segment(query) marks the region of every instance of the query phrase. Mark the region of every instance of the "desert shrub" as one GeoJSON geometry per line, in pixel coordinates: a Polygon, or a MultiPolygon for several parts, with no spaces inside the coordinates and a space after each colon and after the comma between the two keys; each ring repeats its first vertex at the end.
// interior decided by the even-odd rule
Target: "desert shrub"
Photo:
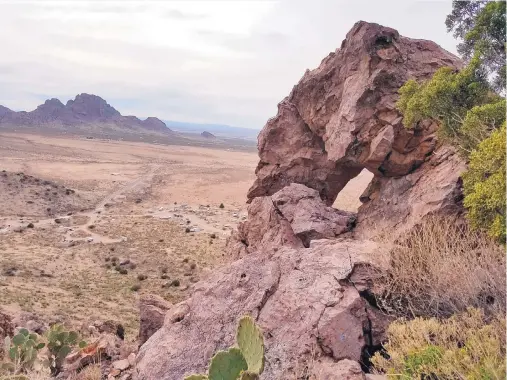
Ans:
{"type": "Polygon", "coordinates": [[[379,274],[375,285],[379,289],[377,297],[379,305],[389,313],[400,316],[450,317],[453,313],[465,311],[469,307],[481,307],[489,313],[505,312],[506,287],[505,274],[506,267],[504,250],[482,232],[470,228],[467,223],[454,218],[433,216],[427,218],[406,236],[397,240],[390,248],[389,257],[390,262],[388,272],[379,274]]]}
{"type": "Polygon", "coordinates": [[[472,152],[468,169],[463,176],[464,191],[465,195],[464,204],[468,211],[468,216],[473,227],[486,229],[489,235],[505,243],[506,235],[506,141],[506,129],[505,125],[491,134],[492,135],[480,143],[477,149],[472,152]]]}
{"type": "Polygon", "coordinates": [[[219,206],[219,208],[224,209],[225,207],[223,203],[222,202],[219,206]]]}
{"type": "Polygon", "coordinates": [[[427,379],[452,380],[456,379],[479,380],[505,379],[505,318],[501,315],[495,316],[488,324],[483,313],[478,309],[469,309],[464,312],[442,321],[432,318],[428,319],[418,318],[410,321],[400,320],[394,322],[389,326],[387,334],[388,342],[384,347],[388,355],[382,355],[378,353],[373,357],[372,361],[377,371],[405,379],[427,379]]]}
{"type": "Polygon", "coordinates": [[[141,289],[141,285],[139,284],[135,284],[131,286],[130,290],[136,292],[140,290],[141,289]]]}
{"type": "Polygon", "coordinates": [[[128,270],[126,268],[118,267],[117,266],[117,270],[120,274],[124,275],[128,274],[128,270]]]}
{"type": "Polygon", "coordinates": [[[262,332],[250,316],[245,316],[240,319],[238,324],[236,336],[236,346],[231,347],[225,351],[219,351],[211,358],[207,375],[192,375],[185,377],[185,380],[226,380],[258,380],[264,368],[264,342],[262,332]]]}
{"type": "Polygon", "coordinates": [[[139,274],[137,277],[137,278],[139,281],[143,281],[147,279],[148,277],[147,275],[143,274],[139,274]]]}
{"type": "Polygon", "coordinates": [[[173,280],[170,284],[170,286],[179,287],[180,285],[180,280],[178,279],[173,280]]]}
{"type": "Polygon", "coordinates": [[[506,103],[505,99],[501,99],[496,102],[474,107],[469,111],[466,114],[460,129],[462,136],[462,145],[465,150],[469,152],[477,148],[478,145],[485,139],[489,137],[491,133],[499,128],[505,121],[506,117],[505,113],[506,109],[506,103]]]}
{"type": "Polygon", "coordinates": [[[415,128],[420,120],[431,119],[438,121],[441,127],[439,131],[442,137],[455,140],[459,139],[461,126],[468,111],[474,107],[489,103],[493,100],[498,100],[498,97],[490,92],[486,80],[480,69],[480,58],[476,55],[468,66],[458,72],[446,66],[437,70],[431,79],[418,84],[415,80],[409,80],[399,89],[400,97],[397,103],[397,107],[403,114],[404,125],[408,128],[415,128]]]}

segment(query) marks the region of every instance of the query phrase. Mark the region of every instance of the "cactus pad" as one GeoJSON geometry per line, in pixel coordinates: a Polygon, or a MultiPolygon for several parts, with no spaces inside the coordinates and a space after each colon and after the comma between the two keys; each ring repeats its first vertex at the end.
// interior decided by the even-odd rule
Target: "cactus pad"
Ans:
{"type": "Polygon", "coordinates": [[[248,365],[248,371],[257,374],[261,374],[264,367],[264,345],[262,332],[256,325],[253,319],[249,316],[245,316],[240,319],[238,326],[236,339],[239,347],[248,365]]]}
{"type": "Polygon", "coordinates": [[[209,378],[205,375],[195,374],[188,376],[183,379],[185,380],[206,380],[209,378]]]}
{"type": "Polygon", "coordinates": [[[220,351],[212,358],[208,373],[209,380],[235,380],[239,377],[241,372],[247,370],[247,363],[243,355],[239,349],[234,347],[226,351],[220,351]]]}

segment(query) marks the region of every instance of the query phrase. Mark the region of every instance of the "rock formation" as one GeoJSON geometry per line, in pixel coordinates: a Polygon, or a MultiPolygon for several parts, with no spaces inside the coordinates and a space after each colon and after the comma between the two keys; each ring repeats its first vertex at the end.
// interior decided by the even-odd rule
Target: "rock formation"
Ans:
{"type": "Polygon", "coordinates": [[[113,107],[100,97],[95,95],[82,93],[76,96],[74,100],[69,100],[65,105],[59,100],[55,98],[46,100],[44,104],[40,105],[34,110],[30,112],[21,111],[17,112],[13,111],[6,107],[0,105],[0,126],[5,125],[22,127],[33,126],[39,127],[48,125],[63,126],[73,126],[93,124],[96,125],[113,125],[132,130],[137,130],[145,132],[154,132],[167,134],[172,132],[160,119],[154,117],[150,117],[143,121],[134,116],[123,116],[113,107]]]}
{"type": "MultiPolygon", "coordinates": [[[[278,106],[278,115],[269,120],[259,136],[258,145],[260,160],[256,170],[257,179],[248,192],[249,201],[261,196],[272,195],[290,183],[300,183],[319,191],[321,198],[330,206],[348,181],[356,176],[365,168],[375,175],[374,186],[377,194],[385,194],[390,192],[389,188],[400,188],[399,178],[418,171],[427,172],[435,165],[439,166],[438,159],[419,169],[435,153],[439,156],[450,156],[449,150],[445,147],[445,153],[438,149],[435,133],[438,126],[430,121],[422,122],[413,130],[406,129],[402,122],[402,116],[396,108],[397,90],[409,79],[421,80],[429,78],[434,71],[443,66],[462,67],[459,59],[430,41],[415,40],[400,36],[397,31],[374,24],[359,22],[351,30],[340,48],[325,58],[317,69],[307,72],[288,96],[278,106]]],[[[447,174],[446,185],[437,190],[425,187],[432,192],[431,203],[444,203],[453,193],[463,166],[458,159],[449,158],[457,163],[436,170],[447,174]]],[[[374,205],[368,205],[373,197],[364,197],[365,206],[359,210],[358,222],[371,217],[372,208],[378,216],[388,211],[390,227],[405,222],[407,212],[393,213],[385,199],[375,198],[374,205]]],[[[403,179],[407,192],[417,181],[414,177],[412,185],[403,179]]],[[[410,208],[415,206],[407,203],[405,207],[410,208]]]]}
{"type": "Polygon", "coordinates": [[[211,133],[207,131],[203,131],[200,135],[205,138],[211,139],[215,139],[217,137],[211,133]]]}
{"type": "Polygon", "coordinates": [[[430,41],[415,40],[400,36],[396,30],[359,21],[350,31],[339,49],[325,58],[317,69],[306,73],[287,98],[279,104],[277,116],[269,120],[259,136],[258,145],[260,161],[256,170],[257,179],[249,191],[248,218],[228,240],[228,252],[240,259],[215,273],[209,280],[196,284],[192,297],[174,306],[167,314],[163,326],[140,348],[135,376],[139,380],[175,380],[192,373],[205,371],[209,359],[216,351],[232,345],[236,321],[244,314],[252,315],[263,330],[266,348],[266,364],[262,379],[271,380],[302,378],[342,379],[366,379],[358,363],[366,368],[369,356],[382,342],[389,319],[370,304],[373,273],[385,269],[373,260],[384,248],[368,239],[379,228],[388,228],[392,236],[416,224],[427,214],[460,209],[460,175],[465,165],[450,147],[438,145],[436,135],[437,125],[429,121],[422,122],[411,130],[405,128],[395,105],[399,87],[409,79],[426,79],[441,66],[461,67],[461,61],[430,41]],[[342,188],[365,168],[374,173],[374,178],[361,197],[363,203],[357,215],[330,208],[342,188]]]}
{"type": "Polygon", "coordinates": [[[172,304],[164,300],[162,297],[154,295],[142,295],[139,302],[140,316],[140,324],[138,340],[139,344],[140,345],[144,344],[156,331],[162,327],[166,313],[172,306],[172,304]]]}
{"type": "Polygon", "coordinates": [[[192,297],[174,306],[166,316],[164,324],[140,349],[136,371],[138,379],[180,380],[186,375],[205,371],[208,361],[218,349],[223,349],[233,344],[236,321],[244,314],[251,314],[263,329],[266,348],[266,365],[262,378],[272,380],[295,378],[297,370],[303,371],[313,357],[330,356],[335,362],[344,358],[360,362],[364,350],[376,343],[370,341],[371,336],[382,336],[382,331],[370,331],[369,313],[378,313],[361,297],[360,292],[366,291],[364,285],[354,283],[354,273],[378,247],[373,242],[341,241],[322,240],[312,243],[310,248],[302,249],[283,248],[269,258],[261,254],[251,254],[215,273],[210,281],[197,283],[192,297]]]}

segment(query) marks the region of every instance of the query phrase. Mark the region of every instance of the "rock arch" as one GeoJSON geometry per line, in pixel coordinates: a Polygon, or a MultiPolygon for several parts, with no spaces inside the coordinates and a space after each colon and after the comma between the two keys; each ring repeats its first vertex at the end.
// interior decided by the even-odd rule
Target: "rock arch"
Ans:
{"type": "Polygon", "coordinates": [[[463,62],[431,41],[409,39],[400,35],[396,30],[371,23],[357,22],[347,36],[340,48],[328,55],[315,70],[307,71],[288,96],[278,104],[278,114],[269,120],[258,137],[259,162],[256,171],[257,178],[247,194],[250,216],[232,239],[233,251],[264,249],[282,245],[296,246],[308,246],[308,239],[330,237],[332,229],[339,234],[351,229],[343,227],[357,224],[356,233],[362,233],[381,228],[402,230],[410,227],[425,215],[446,208],[451,208],[459,201],[460,187],[459,177],[465,166],[450,147],[439,147],[436,134],[439,125],[428,120],[420,123],[413,129],[404,128],[402,116],[396,107],[399,88],[409,79],[423,80],[429,78],[438,68],[446,66],[459,69],[463,62]],[[331,206],[344,186],[366,168],[374,174],[374,178],[360,198],[363,203],[354,222],[350,221],[351,215],[340,211],[332,212],[325,206],[331,206]],[[323,203],[319,206],[313,192],[312,210],[296,219],[296,227],[291,219],[294,213],[280,209],[274,199],[280,191],[293,198],[292,203],[298,209],[310,207],[298,203],[297,199],[302,198],[307,202],[311,189],[315,190],[323,203]],[[314,227],[317,222],[321,224],[319,234],[314,227]],[[295,188],[293,184],[304,185],[307,189],[295,188]],[[308,226],[303,227],[305,217],[308,226]]]}

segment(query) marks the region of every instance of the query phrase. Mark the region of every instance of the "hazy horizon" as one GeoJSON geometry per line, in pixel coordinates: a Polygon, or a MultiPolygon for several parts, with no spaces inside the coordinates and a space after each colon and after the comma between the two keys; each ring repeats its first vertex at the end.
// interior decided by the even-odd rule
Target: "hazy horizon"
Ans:
{"type": "Polygon", "coordinates": [[[13,1],[0,3],[0,19],[5,31],[0,38],[4,50],[0,58],[0,104],[15,110],[31,111],[48,98],[59,98],[63,103],[81,93],[91,93],[101,97],[123,114],[144,118],[152,116],[165,120],[198,124],[213,124],[260,129],[268,119],[276,114],[276,106],[290,91],[307,69],[314,69],[326,55],[337,48],[355,22],[362,20],[392,27],[408,37],[432,40],[455,54],[456,41],[446,31],[444,21],[451,8],[451,1],[420,2],[414,1],[353,1],[296,1],[283,0],[240,2],[214,1],[123,2],[117,1],[13,1]]]}

